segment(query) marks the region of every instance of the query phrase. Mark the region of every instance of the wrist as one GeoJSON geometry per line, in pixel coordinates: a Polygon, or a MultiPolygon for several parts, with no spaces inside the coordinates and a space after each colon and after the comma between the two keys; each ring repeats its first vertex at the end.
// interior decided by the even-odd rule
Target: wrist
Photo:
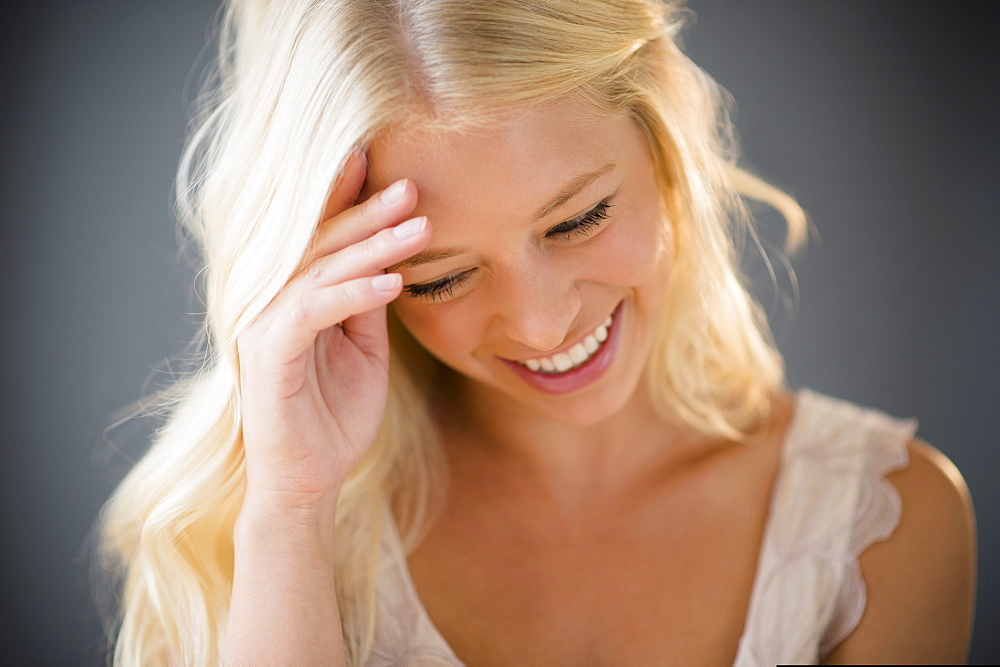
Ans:
{"type": "Polygon", "coordinates": [[[246,538],[255,539],[260,536],[280,534],[283,539],[308,540],[319,539],[332,542],[336,519],[336,492],[325,495],[306,495],[252,488],[248,484],[234,528],[234,539],[246,538]]]}

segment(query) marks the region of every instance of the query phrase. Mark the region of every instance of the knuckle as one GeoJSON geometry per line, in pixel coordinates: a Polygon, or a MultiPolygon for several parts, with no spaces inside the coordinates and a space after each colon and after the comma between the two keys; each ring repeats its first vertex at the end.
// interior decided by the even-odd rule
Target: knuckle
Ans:
{"type": "Polygon", "coordinates": [[[366,254],[369,254],[378,257],[385,253],[389,245],[385,236],[385,232],[383,231],[369,237],[365,242],[365,246],[366,254]]]}
{"type": "Polygon", "coordinates": [[[312,306],[310,301],[302,295],[293,300],[289,306],[289,319],[292,326],[297,327],[303,326],[309,322],[312,314],[312,306]]]}
{"type": "Polygon", "coordinates": [[[342,285],[342,291],[345,301],[350,304],[354,304],[358,302],[363,295],[356,280],[342,285]]]}
{"type": "Polygon", "coordinates": [[[306,268],[303,274],[303,279],[307,282],[313,285],[317,285],[322,284],[323,279],[326,274],[326,262],[321,258],[310,263],[306,268]]]}
{"type": "Polygon", "coordinates": [[[377,218],[377,210],[373,203],[375,196],[355,208],[361,228],[370,228],[375,222],[377,218]]]}
{"type": "Polygon", "coordinates": [[[381,255],[395,255],[404,244],[401,240],[396,237],[391,226],[380,231],[370,239],[374,249],[381,255]]]}
{"type": "Polygon", "coordinates": [[[385,207],[380,203],[378,195],[371,197],[359,207],[359,212],[364,228],[371,230],[376,229],[382,225],[386,215],[385,207]]]}
{"type": "Polygon", "coordinates": [[[353,311],[362,305],[368,299],[369,291],[367,288],[367,281],[361,280],[355,280],[343,285],[344,289],[344,299],[350,306],[353,311]]]}

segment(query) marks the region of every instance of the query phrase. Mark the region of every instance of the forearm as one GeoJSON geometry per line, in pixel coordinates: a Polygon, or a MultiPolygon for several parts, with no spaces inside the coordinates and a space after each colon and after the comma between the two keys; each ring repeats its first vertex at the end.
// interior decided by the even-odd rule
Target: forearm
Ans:
{"type": "Polygon", "coordinates": [[[235,561],[233,590],[225,646],[225,663],[230,664],[264,664],[345,665],[341,624],[334,583],[333,566],[333,512],[314,516],[309,511],[284,509],[262,502],[244,503],[234,534],[235,561]]]}

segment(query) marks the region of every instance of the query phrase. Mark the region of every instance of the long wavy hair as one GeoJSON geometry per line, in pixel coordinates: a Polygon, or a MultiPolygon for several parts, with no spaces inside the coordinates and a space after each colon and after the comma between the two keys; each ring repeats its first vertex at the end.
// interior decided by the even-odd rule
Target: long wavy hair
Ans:
{"type": "MultiPolygon", "coordinates": [[[[233,580],[233,529],[245,480],[237,338],[301,266],[334,181],[354,149],[364,149],[381,131],[417,117],[454,129],[487,125],[505,113],[575,94],[601,112],[629,114],[648,139],[675,242],[675,262],[664,298],[668,304],[647,368],[649,387],[664,415],[706,433],[744,441],[768,409],[768,394],[783,382],[783,366],[759,309],[742,281],[733,239],[749,227],[742,196],[763,200],[778,208],[789,222],[788,247],[804,238],[806,220],[793,199],[736,167],[736,150],[721,91],[678,47],[677,36],[686,10],[660,0],[229,0],[220,17],[215,75],[192,129],[177,179],[177,210],[183,228],[199,250],[205,314],[200,362],[195,370],[155,397],[156,409],[167,416],[148,450],[116,490],[100,516],[102,563],[120,593],[111,631],[116,664],[143,665],[163,662],[169,654],[185,664],[212,664],[220,660],[233,580]]],[[[348,662],[362,665],[370,654],[377,621],[374,587],[378,546],[387,507],[392,506],[406,545],[412,547],[444,482],[428,401],[427,379],[437,364],[397,326],[393,326],[389,405],[377,441],[351,475],[339,498],[335,574],[348,662]]]]}

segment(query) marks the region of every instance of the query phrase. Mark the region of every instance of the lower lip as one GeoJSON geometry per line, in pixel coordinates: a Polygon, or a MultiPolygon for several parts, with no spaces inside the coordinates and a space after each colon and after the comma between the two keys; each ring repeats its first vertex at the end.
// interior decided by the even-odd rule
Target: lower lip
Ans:
{"type": "Polygon", "coordinates": [[[607,339],[599,350],[582,365],[564,373],[551,374],[532,371],[519,363],[505,359],[501,359],[530,385],[541,392],[552,394],[563,394],[579,390],[600,378],[612,363],[618,344],[623,301],[616,308],[612,315],[612,325],[609,330],[607,339]]]}

